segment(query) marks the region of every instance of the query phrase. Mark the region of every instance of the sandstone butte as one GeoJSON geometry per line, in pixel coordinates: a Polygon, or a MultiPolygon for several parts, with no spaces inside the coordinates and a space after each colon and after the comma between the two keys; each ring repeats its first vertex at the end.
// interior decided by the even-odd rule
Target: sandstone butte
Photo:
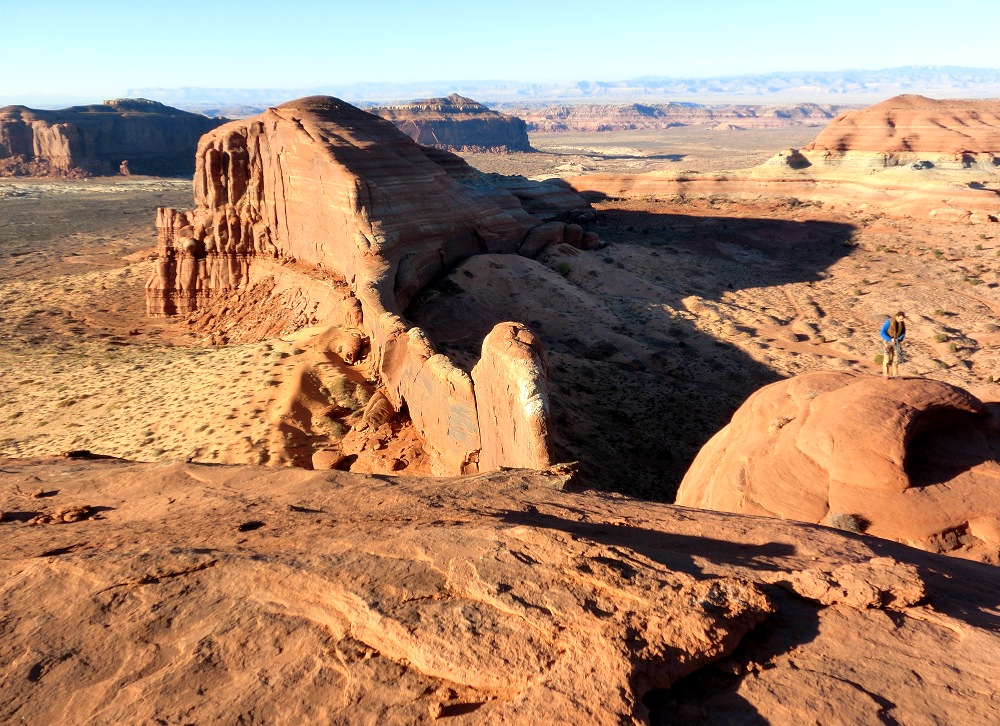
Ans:
{"type": "Polygon", "coordinates": [[[205,135],[198,144],[194,182],[196,209],[188,212],[160,208],[157,215],[159,261],[147,286],[147,312],[153,316],[200,311],[218,329],[225,327],[227,311],[260,280],[270,280],[268,295],[275,295],[275,286],[294,287],[311,302],[300,326],[335,326],[361,336],[370,350],[366,362],[369,379],[376,381],[396,412],[405,409],[421,437],[434,474],[473,473],[486,466],[547,466],[551,461],[548,399],[539,342],[519,324],[503,323],[484,342],[482,358],[472,377],[435,349],[425,332],[407,322],[402,313],[416,294],[442,272],[474,254],[519,253],[533,258],[549,244],[595,248],[598,236],[555,218],[558,212],[588,207],[584,199],[560,186],[513,179],[509,191],[448,152],[420,146],[389,122],[331,97],[309,97],[273,108],[258,117],[231,122],[205,135]],[[509,431],[514,439],[496,440],[509,431]]]}
{"type": "Polygon", "coordinates": [[[861,210],[872,207],[889,216],[933,217],[956,222],[991,223],[1000,219],[1000,100],[937,100],[909,94],[838,116],[804,149],[787,149],[756,168],[720,173],[589,174],[564,180],[577,191],[627,197],[728,194],[761,197],[772,196],[822,202],[830,208],[861,210]]]}
{"type": "Polygon", "coordinates": [[[507,470],[451,479],[390,478],[335,471],[64,460],[4,460],[0,469],[0,532],[6,544],[0,559],[3,634],[0,645],[0,721],[5,723],[112,724],[132,723],[557,724],[705,723],[983,724],[1000,722],[996,657],[1000,649],[1000,571],[989,565],[922,552],[886,541],[798,523],[640,502],[606,494],[559,491],[565,477],[554,471],[507,470]]]}
{"type": "Polygon", "coordinates": [[[372,112],[390,121],[419,144],[452,151],[503,152],[532,152],[527,133],[527,126],[522,119],[496,112],[473,100],[456,94],[452,94],[446,97],[421,100],[393,106],[373,108],[372,112]]]}
{"type": "Polygon", "coordinates": [[[732,421],[703,447],[682,481],[676,500],[678,504],[722,511],[779,517],[861,531],[924,549],[1000,563],[1000,402],[983,402],[970,393],[940,381],[912,378],[886,379],[838,372],[819,372],[771,384],[752,395],[734,415],[732,421]]]}
{"type": "Polygon", "coordinates": [[[143,99],[117,99],[98,104],[55,110],[38,110],[16,105],[0,108],[0,175],[66,176],[93,174],[102,175],[124,173],[167,176],[191,175],[194,153],[199,137],[224,122],[143,99]]]}

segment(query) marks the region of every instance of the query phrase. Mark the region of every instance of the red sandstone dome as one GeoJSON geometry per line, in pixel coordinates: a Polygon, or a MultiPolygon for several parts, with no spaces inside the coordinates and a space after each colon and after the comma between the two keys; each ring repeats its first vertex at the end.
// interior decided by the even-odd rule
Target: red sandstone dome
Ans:
{"type": "Polygon", "coordinates": [[[844,527],[936,551],[950,552],[1000,563],[1000,408],[946,383],[925,379],[895,379],[822,371],[769,385],[751,396],[734,415],[732,421],[704,446],[682,481],[676,502],[683,505],[721,511],[764,515],[844,527]]]}
{"type": "Polygon", "coordinates": [[[973,154],[991,154],[1000,157],[1000,100],[932,99],[917,95],[901,95],[861,110],[847,112],[831,122],[805,150],[810,151],[907,153],[952,155],[973,154]]]}

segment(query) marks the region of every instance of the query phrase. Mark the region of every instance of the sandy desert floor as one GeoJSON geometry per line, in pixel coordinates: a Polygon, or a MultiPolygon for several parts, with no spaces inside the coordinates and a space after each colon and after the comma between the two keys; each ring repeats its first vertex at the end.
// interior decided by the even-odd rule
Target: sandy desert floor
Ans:
{"type": "MultiPolygon", "coordinates": [[[[549,356],[558,455],[581,461],[586,480],[629,494],[669,501],[695,453],[754,389],[786,375],[824,368],[876,371],[877,331],[886,314],[903,308],[910,316],[905,375],[921,375],[975,388],[1000,377],[1000,274],[1000,232],[995,225],[968,225],[918,219],[884,219],[871,212],[849,213],[795,200],[670,199],[595,202],[597,230],[608,246],[593,253],[559,249],[539,265],[520,258],[474,257],[421,297],[409,311],[458,362],[471,366],[483,333],[496,320],[521,319],[540,332],[549,356]]],[[[150,271],[155,206],[190,207],[190,183],[173,179],[61,181],[21,180],[0,182],[0,456],[50,455],[78,449],[143,461],[261,462],[267,460],[275,393],[308,352],[300,339],[288,338],[217,346],[182,322],[144,317],[144,286],[150,271]]],[[[600,171],[697,170],[744,167],[813,138],[817,129],[720,132],[694,129],[578,136],[552,135],[531,139],[545,154],[466,156],[482,170],[538,176],[600,171]]]]}

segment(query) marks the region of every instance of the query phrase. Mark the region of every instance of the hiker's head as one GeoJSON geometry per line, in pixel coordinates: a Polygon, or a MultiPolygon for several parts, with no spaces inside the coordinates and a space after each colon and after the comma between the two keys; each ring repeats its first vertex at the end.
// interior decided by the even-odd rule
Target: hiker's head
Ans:
{"type": "Polygon", "coordinates": [[[900,322],[904,322],[905,318],[906,317],[904,312],[902,311],[898,311],[894,317],[896,321],[900,322]]]}

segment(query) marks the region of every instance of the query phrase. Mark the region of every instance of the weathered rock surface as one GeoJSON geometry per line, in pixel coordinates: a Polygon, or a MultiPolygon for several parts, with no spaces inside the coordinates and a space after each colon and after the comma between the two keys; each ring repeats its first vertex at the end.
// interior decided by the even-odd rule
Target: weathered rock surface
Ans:
{"type": "Polygon", "coordinates": [[[481,357],[471,373],[475,388],[482,444],[479,460],[481,468],[488,471],[503,466],[541,469],[553,464],[549,431],[550,413],[541,341],[524,325],[517,323],[500,323],[484,338],[481,357]]]}
{"type": "Polygon", "coordinates": [[[924,379],[895,379],[831,372],[808,374],[767,386],[749,398],[724,429],[705,445],[683,480],[676,501],[681,505],[732,512],[774,516],[864,532],[930,550],[1000,562],[1000,539],[994,525],[1000,518],[1000,408],[996,403],[985,404],[968,392],[945,383],[924,379]]]}
{"type": "MultiPolygon", "coordinates": [[[[470,256],[486,253],[517,253],[528,234],[544,220],[525,211],[516,193],[503,190],[452,154],[419,146],[389,122],[331,97],[310,97],[270,109],[259,117],[232,122],[205,136],[199,144],[195,177],[195,211],[158,210],[159,260],[147,287],[147,312],[154,315],[208,311],[218,321],[229,301],[271,274],[278,261],[285,276],[292,260],[301,273],[322,278],[323,284],[302,286],[319,296],[295,318],[306,324],[322,324],[354,329],[370,341],[369,370],[397,411],[405,408],[425,441],[435,474],[474,473],[482,444],[472,379],[433,347],[426,335],[403,319],[402,312],[416,293],[444,271],[470,256]]],[[[540,198],[565,200],[573,208],[587,207],[581,197],[563,187],[554,186],[540,198]]]]}
{"type": "Polygon", "coordinates": [[[422,100],[394,106],[374,108],[372,112],[388,120],[419,144],[454,151],[501,152],[531,152],[526,123],[519,118],[498,113],[471,99],[455,94],[446,97],[422,100]]]}
{"type": "Polygon", "coordinates": [[[968,167],[976,165],[991,170],[1000,154],[1000,100],[932,99],[917,95],[901,95],[866,108],[845,113],[829,124],[817,138],[803,149],[810,158],[828,164],[891,166],[922,161],[937,165],[968,167]]]}
{"type": "Polygon", "coordinates": [[[0,107],[0,175],[19,175],[140,174],[166,176],[190,175],[194,167],[193,156],[200,136],[224,122],[143,99],[118,99],[99,104],[56,110],[38,110],[20,106],[0,107]]]}
{"type": "Polygon", "coordinates": [[[0,476],[0,506],[3,510],[0,593],[5,636],[0,640],[0,721],[72,724],[169,722],[426,723],[447,717],[454,723],[796,723],[992,723],[998,720],[996,653],[1000,645],[1000,576],[997,569],[806,525],[555,491],[549,472],[508,471],[451,480],[392,479],[335,472],[120,462],[5,460],[0,476]],[[88,516],[77,521],[29,525],[40,514],[87,507],[88,516]],[[44,499],[25,494],[42,487],[44,499]]]}

